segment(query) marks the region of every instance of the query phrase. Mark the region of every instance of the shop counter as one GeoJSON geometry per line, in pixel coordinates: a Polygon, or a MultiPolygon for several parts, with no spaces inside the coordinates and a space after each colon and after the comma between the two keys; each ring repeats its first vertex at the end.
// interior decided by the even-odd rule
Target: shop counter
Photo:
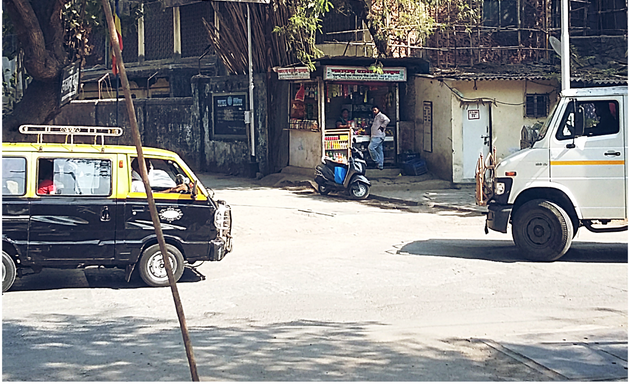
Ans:
{"type": "MultiPolygon", "coordinates": [[[[354,135],[356,136],[352,136],[356,139],[356,143],[369,142],[371,138],[371,136],[369,135],[354,135]]],[[[394,141],[394,137],[392,136],[386,136],[385,138],[385,142],[392,142],[394,141]]]]}

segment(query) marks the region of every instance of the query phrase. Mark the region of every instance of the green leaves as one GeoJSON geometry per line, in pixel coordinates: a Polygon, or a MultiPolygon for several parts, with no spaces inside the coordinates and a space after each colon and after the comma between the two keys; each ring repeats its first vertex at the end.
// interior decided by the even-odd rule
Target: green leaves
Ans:
{"type": "Polygon", "coordinates": [[[283,35],[287,41],[288,45],[293,49],[298,59],[312,71],[315,70],[314,60],[322,56],[323,52],[315,46],[315,37],[317,32],[321,32],[321,24],[323,16],[333,8],[333,3],[329,0],[298,0],[291,3],[286,4],[291,14],[286,25],[274,27],[273,32],[283,35]]]}

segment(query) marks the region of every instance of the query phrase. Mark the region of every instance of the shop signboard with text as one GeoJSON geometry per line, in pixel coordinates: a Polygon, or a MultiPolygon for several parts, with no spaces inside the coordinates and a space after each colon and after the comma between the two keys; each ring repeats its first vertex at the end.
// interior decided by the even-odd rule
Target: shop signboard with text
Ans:
{"type": "Polygon", "coordinates": [[[402,67],[397,67],[383,68],[382,73],[375,72],[366,67],[340,66],[326,66],[324,72],[324,80],[333,81],[358,81],[367,82],[371,81],[380,82],[407,82],[407,75],[406,68],[402,67]]]}
{"type": "Polygon", "coordinates": [[[278,80],[301,80],[310,79],[310,70],[306,67],[292,67],[290,68],[279,68],[277,71],[278,76],[278,80]]]}

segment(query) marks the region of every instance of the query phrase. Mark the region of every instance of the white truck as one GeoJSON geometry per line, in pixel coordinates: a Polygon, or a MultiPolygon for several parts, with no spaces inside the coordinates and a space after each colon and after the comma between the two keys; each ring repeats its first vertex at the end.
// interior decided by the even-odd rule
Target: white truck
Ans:
{"type": "Polygon", "coordinates": [[[477,204],[489,206],[485,228],[507,234],[507,226],[511,224],[513,240],[525,258],[535,261],[555,261],[566,253],[579,228],[583,226],[593,232],[613,232],[627,230],[627,173],[628,139],[627,134],[628,106],[628,87],[623,87],[570,89],[562,92],[560,100],[534,138],[530,147],[521,150],[496,163],[494,153],[484,160],[481,156],[477,168],[477,204]]]}

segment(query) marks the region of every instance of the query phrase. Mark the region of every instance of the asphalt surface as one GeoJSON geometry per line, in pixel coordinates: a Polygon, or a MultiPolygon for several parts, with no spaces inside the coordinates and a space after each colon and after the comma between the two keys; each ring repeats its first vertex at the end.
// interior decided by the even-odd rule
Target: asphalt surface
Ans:
{"type": "MultiPolygon", "coordinates": [[[[594,329],[587,332],[564,332],[560,338],[554,333],[529,334],[521,338],[517,337],[511,342],[499,343],[489,339],[478,338],[467,340],[474,343],[481,343],[504,356],[509,356],[541,374],[542,380],[581,381],[627,381],[628,377],[628,336],[626,328],[613,332],[594,329]]],[[[370,169],[366,175],[372,184],[369,198],[379,200],[386,203],[426,207],[464,212],[475,215],[485,215],[487,208],[476,205],[474,184],[456,184],[435,178],[430,174],[419,176],[405,176],[397,169],[386,169],[382,171],[370,169]]],[[[312,170],[298,167],[286,167],[280,173],[268,176],[262,180],[242,179],[243,184],[248,184],[279,188],[290,188],[298,186],[309,187],[316,191],[318,186],[312,180],[312,170]]],[[[589,255],[594,259],[606,260],[609,255],[618,251],[592,244],[574,244],[572,255],[589,255]]],[[[487,253],[486,243],[476,246],[474,242],[469,242],[469,250],[474,258],[474,248],[480,249],[476,256],[493,260],[493,256],[487,253]]],[[[447,242],[436,245],[436,254],[441,254],[451,245],[447,242]]],[[[206,175],[208,183],[216,183],[217,179],[210,175],[206,175]]],[[[627,243],[620,250],[627,255],[627,243]]],[[[403,251],[413,253],[412,246],[403,251]]],[[[344,193],[339,191],[341,198],[345,198],[344,193]]],[[[502,255],[496,255],[497,259],[501,259],[502,255]]],[[[422,252],[426,253],[427,249],[423,247],[422,252]]]]}
{"type": "MultiPolygon", "coordinates": [[[[399,175],[369,176],[374,182],[374,198],[359,203],[342,194],[321,196],[314,191],[308,177],[284,172],[259,180],[207,174],[199,175],[203,183],[233,207],[235,248],[223,261],[187,270],[178,284],[202,381],[627,381],[627,235],[580,232],[567,257],[556,263],[530,263],[519,258],[508,235],[492,233],[483,235],[483,214],[465,209],[471,201],[468,188],[425,177],[410,179],[399,175]],[[369,229],[377,226],[386,232],[378,237],[369,229]]],[[[13,289],[3,295],[3,381],[185,381],[190,378],[169,288],[149,288],[136,279],[127,284],[122,270],[91,268],[83,270],[49,270],[19,279],[13,289]]]]}

